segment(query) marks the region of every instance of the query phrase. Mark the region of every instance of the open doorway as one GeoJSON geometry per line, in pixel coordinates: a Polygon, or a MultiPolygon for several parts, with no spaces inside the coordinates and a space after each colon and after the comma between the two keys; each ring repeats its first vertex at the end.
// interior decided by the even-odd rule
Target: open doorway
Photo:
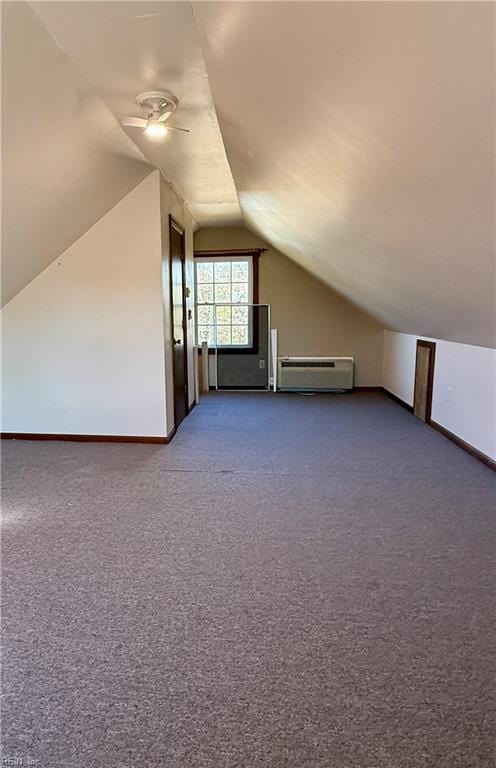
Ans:
{"type": "Polygon", "coordinates": [[[431,417],[433,386],[436,344],[429,341],[417,340],[416,357],[415,378],[414,395],[414,415],[421,420],[430,424],[431,417]]]}
{"type": "Polygon", "coordinates": [[[184,229],[170,214],[169,219],[170,265],[170,280],[172,327],[173,371],[174,399],[174,411],[175,428],[176,430],[189,411],[188,381],[187,370],[187,325],[186,302],[185,269],[185,238],[184,229]]]}

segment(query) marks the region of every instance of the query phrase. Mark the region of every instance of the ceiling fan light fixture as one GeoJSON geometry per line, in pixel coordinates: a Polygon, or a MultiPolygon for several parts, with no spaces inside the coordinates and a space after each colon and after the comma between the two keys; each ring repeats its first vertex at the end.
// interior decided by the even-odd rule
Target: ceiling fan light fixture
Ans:
{"type": "Polygon", "coordinates": [[[156,121],[149,121],[143,133],[148,137],[153,138],[161,138],[165,137],[168,132],[167,126],[162,123],[156,121]]]}

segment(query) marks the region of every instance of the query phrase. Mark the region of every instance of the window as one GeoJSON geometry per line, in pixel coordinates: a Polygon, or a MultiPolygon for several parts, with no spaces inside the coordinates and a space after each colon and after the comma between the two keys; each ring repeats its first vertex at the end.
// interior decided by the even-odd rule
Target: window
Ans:
{"type": "Polygon", "coordinates": [[[210,346],[239,348],[247,348],[253,345],[252,311],[249,306],[254,301],[253,259],[252,255],[238,256],[196,256],[195,261],[197,343],[207,342],[210,346]]]}

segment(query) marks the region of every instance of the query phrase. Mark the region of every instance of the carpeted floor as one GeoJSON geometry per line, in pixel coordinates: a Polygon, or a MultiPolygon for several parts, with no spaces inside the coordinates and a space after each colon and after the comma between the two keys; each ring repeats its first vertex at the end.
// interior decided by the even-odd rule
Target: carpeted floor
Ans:
{"type": "Polygon", "coordinates": [[[207,396],[183,424],[171,446],[21,442],[3,441],[3,612],[3,759],[34,760],[37,768],[480,768],[494,768],[495,522],[496,475],[380,393],[318,396],[225,393],[207,396]]]}

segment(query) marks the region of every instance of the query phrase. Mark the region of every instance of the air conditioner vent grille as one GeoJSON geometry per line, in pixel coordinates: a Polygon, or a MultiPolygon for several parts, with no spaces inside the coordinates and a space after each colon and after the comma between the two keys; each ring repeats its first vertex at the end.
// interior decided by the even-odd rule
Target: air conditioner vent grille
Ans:
{"type": "MultiPolygon", "coordinates": [[[[282,361],[281,364],[283,368],[309,368],[309,361],[282,361]]],[[[311,368],[335,368],[335,361],[315,361],[311,363],[311,368]]]]}
{"type": "Polygon", "coordinates": [[[353,388],[354,363],[353,358],[278,358],[278,390],[283,391],[310,391],[314,392],[321,391],[346,390],[353,388]]]}

